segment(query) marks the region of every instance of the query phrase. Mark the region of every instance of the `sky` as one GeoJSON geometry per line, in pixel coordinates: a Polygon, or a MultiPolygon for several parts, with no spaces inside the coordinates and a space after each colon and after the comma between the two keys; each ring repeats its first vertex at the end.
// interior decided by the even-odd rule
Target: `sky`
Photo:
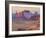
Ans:
{"type": "Polygon", "coordinates": [[[16,10],[19,14],[20,11],[20,13],[25,10],[28,10],[32,13],[38,12],[39,15],[40,13],[40,7],[29,7],[31,6],[27,7],[23,7],[17,6],[12,6],[12,13],[16,13],[16,10]]]}

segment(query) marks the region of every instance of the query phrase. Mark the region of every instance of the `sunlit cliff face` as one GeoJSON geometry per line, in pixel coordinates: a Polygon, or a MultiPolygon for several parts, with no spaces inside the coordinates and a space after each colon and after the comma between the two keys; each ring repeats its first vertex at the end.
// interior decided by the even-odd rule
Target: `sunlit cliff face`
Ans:
{"type": "Polygon", "coordinates": [[[39,18],[40,14],[39,16],[38,12],[34,12],[34,14],[28,10],[25,10],[21,12],[16,12],[16,13],[12,15],[12,19],[17,20],[17,19],[20,20],[33,20],[39,18]]]}

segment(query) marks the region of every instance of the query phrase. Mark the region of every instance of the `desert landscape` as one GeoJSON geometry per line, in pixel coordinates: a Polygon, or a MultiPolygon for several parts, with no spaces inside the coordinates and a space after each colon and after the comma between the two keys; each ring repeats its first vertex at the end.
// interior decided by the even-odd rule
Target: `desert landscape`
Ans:
{"type": "Polygon", "coordinates": [[[35,30],[40,30],[40,8],[38,7],[24,7],[16,6],[12,6],[12,31],[22,31],[35,30]]]}
{"type": "Polygon", "coordinates": [[[22,11],[21,13],[17,13],[16,11],[16,13],[12,15],[12,31],[22,31],[35,30],[40,30],[40,15],[36,12],[33,14],[29,12],[31,11],[27,10],[22,11]],[[24,16],[24,14],[25,14],[25,15],[24,16]]]}
{"type": "Polygon", "coordinates": [[[40,21],[38,20],[36,21],[25,21],[22,23],[23,22],[17,23],[18,22],[13,22],[13,26],[12,27],[13,29],[11,30],[16,31],[21,31],[32,30],[40,30],[40,21]]]}

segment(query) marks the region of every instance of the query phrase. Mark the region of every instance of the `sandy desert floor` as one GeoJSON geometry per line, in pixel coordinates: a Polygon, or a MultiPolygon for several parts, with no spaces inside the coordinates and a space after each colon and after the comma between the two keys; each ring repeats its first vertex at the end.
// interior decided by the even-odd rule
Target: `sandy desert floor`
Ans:
{"type": "Polygon", "coordinates": [[[28,21],[13,21],[12,24],[12,31],[23,31],[34,30],[40,30],[40,21],[38,20],[30,21],[32,20],[28,21]]]}

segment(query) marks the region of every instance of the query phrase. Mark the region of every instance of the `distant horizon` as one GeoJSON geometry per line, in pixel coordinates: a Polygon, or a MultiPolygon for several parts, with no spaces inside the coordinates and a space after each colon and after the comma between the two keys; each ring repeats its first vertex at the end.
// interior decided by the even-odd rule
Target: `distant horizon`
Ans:
{"type": "MultiPolygon", "coordinates": [[[[30,13],[35,14],[35,12],[31,12],[30,10],[30,13]]],[[[16,12],[12,12],[12,14],[16,14],[16,12]]],[[[40,13],[36,11],[38,15],[39,13],[40,15],[40,13]]]]}
{"type": "Polygon", "coordinates": [[[16,13],[16,11],[19,12],[21,12],[25,10],[29,10],[31,13],[39,12],[37,13],[40,14],[40,8],[38,7],[21,7],[17,6],[19,7],[13,6],[12,7],[12,13],[16,13]]]}

